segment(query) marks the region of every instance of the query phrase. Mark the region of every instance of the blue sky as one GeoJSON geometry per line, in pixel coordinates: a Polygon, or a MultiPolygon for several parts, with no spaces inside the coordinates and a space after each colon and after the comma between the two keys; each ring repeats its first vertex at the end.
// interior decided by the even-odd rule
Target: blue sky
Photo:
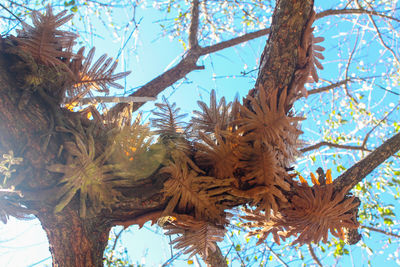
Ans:
{"type": "MultiPolygon", "coordinates": [[[[188,76],[188,82],[178,85],[176,89],[170,88],[163,93],[171,102],[176,102],[183,112],[191,114],[193,107],[197,107],[196,100],[202,100],[208,102],[210,90],[215,89],[218,96],[224,96],[230,101],[237,93],[243,97],[253,86],[257,71],[248,77],[241,77],[240,72],[245,71],[250,71],[258,66],[258,59],[265,44],[266,36],[248,43],[246,47],[238,46],[201,58],[198,64],[205,64],[205,70],[192,72],[188,76]]],[[[126,79],[127,92],[146,83],[179,61],[184,52],[182,45],[176,40],[171,40],[159,37],[160,27],[154,21],[158,19],[159,14],[151,9],[137,9],[136,18],[141,19],[139,35],[134,37],[122,54],[118,71],[131,70],[131,75],[126,79]]],[[[0,225],[0,240],[11,240],[0,243],[0,266],[28,266],[50,257],[47,240],[44,232],[37,221],[19,221],[12,220],[6,225],[0,225]]],[[[121,239],[123,244],[127,246],[130,258],[136,263],[146,263],[146,266],[157,266],[163,263],[170,257],[169,238],[162,235],[162,229],[146,225],[142,230],[137,230],[137,226],[133,226],[121,239]]],[[[323,53],[327,59],[323,62],[325,69],[319,76],[328,77],[332,80],[339,79],[342,74],[345,62],[341,62],[339,53],[346,54],[351,47],[344,47],[338,52],[337,45],[343,38],[343,33],[350,32],[352,23],[341,23],[340,26],[326,24],[324,19],[315,24],[323,33],[326,39],[323,45],[328,49],[323,53]],[[338,69],[338,63],[343,64],[338,69]]],[[[105,53],[115,58],[120,51],[121,43],[129,36],[128,32],[124,38],[118,39],[111,35],[103,34],[103,38],[88,39],[87,45],[96,45],[96,58],[105,53]]],[[[396,262],[387,260],[389,253],[400,253],[399,249],[392,248],[383,254],[379,254],[380,247],[386,244],[379,234],[371,234],[370,238],[364,237],[364,241],[370,245],[373,249],[374,262],[385,262],[386,266],[397,266],[396,262]]],[[[350,247],[352,257],[348,257],[340,264],[359,266],[367,266],[368,255],[356,247],[350,247]]],[[[300,171],[307,173],[311,170],[315,170],[318,166],[331,167],[320,158],[315,164],[309,159],[305,160],[299,167],[300,171]]],[[[311,113],[308,121],[304,121],[302,128],[311,136],[313,130],[318,131],[317,119],[322,121],[326,118],[313,118],[311,113]]],[[[312,96],[307,99],[301,99],[296,107],[300,111],[304,105],[322,106],[319,96],[312,96]]],[[[371,98],[385,97],[388,105],[391,101],[396,102],[399,98],[391,98],[383,91],[375,91],[371,98]]],[[[366,61],[368,56],[376,48],[372,47],[364,53],[359,55],[358,64],[354,68],[359,67],[362,60],[366,61]]],[[[121,21],[131,19],[131,10],[125,10],[117,14],[121,21]]],[[[142,109],[144,118],[150,117],[150,111],[154,108],[153,103],[148,103],[142,109]]],[[[187,266],[185,259],[174,262],[173,266],[187,266]]],[[[326,1],[317,1],[316,6],[326,5],[326,1]]],[[[46,263],[50,264],[50,259],[35,265],[42,266],[46,263]]],[[[228,239],[222,248],[231,246],[228,239]]],[[[293,266],[301,265],[294,259],[293,266]]],[[[344,163],[348,167],[353,163],[349,161],[344,163]]],[[[112,92],[119,95],[123,92],[112,92]]]]}

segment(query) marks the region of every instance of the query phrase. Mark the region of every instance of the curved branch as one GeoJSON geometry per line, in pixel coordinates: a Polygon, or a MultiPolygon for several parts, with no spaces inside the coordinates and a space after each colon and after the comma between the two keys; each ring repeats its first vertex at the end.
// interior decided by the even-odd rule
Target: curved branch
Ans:
{"type": "Polygon", "coordinates": [[[371,152],[367,149],[366,148],[361,146],[343,145],[323,141],[316,144],[300,149],[301,152],[308,152],[319,148],[323,146],[333,147],[338,148],[345,149],[358,150],[371,152]]]}
{"type": "Polygon", "coordinates": [[[314,260],[319,267],[320,267],[324,266],[322,264],[316,255],[313,248],[311,244],[308,244],[308,248],[311,255],[314,260]]]}
{"type": "Polygon", "coordinates": [[[332,85],[325,86],[318,88],[310,90],[307,91],[308,95],[316,94],[319,93],[323,92],[328,91],[335,88],[340,86],[346,84],[352,80],[349,78],[347,78],[347,79],[330,84],[332,85]]]}
{"type": "Polygon", "coordinates": [[[367,229],[371,231],[378,232],[386,235],[391,236],[398,238],[400,238],[400,235],[399,234],[395,234],[391,232],[389,232],[376,228],[368,226],[362,225],[361,224],[360,228],[367,229]]]}
{"type": "Polygon", "coordinates": [[[367,14],[377,16],[395,21],[400,22],[400,19],[395,18],[381,13],[379,12],[361,9],[340,9],[336,10],[332,9],[329,9],[316,14],[316,19],[318,19],[329,16],[336,15],[356,14],[367,14]]]}
{"type": "Polygon", "coordinates": [[[333,182],[335,190],[339,190],[347,186],[353,187],[362,180],[377,167],[383,162],[400,150],[400,132],[393,136],[393,137],[386,141],[380,146],[363,159],[358,162],[351,167],[345,172],[341,175],[333,182]]]}

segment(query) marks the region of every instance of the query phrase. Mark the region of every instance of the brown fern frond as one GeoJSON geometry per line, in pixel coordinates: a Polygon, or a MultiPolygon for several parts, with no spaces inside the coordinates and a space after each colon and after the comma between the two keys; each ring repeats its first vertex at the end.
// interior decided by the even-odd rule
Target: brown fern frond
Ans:
{"type": "Polygon", "coordinates": [[[183,249],[183,254],[189,254],[190,252],[189,258],[195,255],[195,254],[199,254],[203,259],[207,259],[209,252],[214,252],[216,249],[216,242],[222,242],[225,234],[227,230],[224,227],[213,224],[206,221],[199,220],[185,216],[191,218],[184,221],[178,217],[177,221],[173,221],[164,227],[167,231],[164,233],[167,235],[180,235],[171,242],[175,249],[183,249]]]}
{"type": "Polygon", "coordinates": [[[196,116],[192,118],[193,127],[197,130],[202,131],[208,133],[212,133],[216,127],[222,130],[227,130],[228,126],[230,122],[230,112],[231,103],[226,104],[225,98],[222,97],[217,105],[216,98],[216,94],[215,90],[212,90],[210,96],[210,103],[208,107],[205,102],[201,101],[197,102],[202,111],[193,111],[194,115],[196,116]]]}
{"type": "Polygon", "coordinates": [[[5,224],[6,224],[10,216],[14,217],[21,220],[25,220],[34,219],[34,217],[30,215],[33,211],[30,210],[21,205],[18,200],[9,197],[5,197],[4,195],[0,197],[0,221],[1,221],[5,224]]]}
{"type": "Polygon", "coordinates": [[[80,66],[83,50],[79,50],[77,58],[71,62],[71,71],[74,73],[75,81],[72,88],[67,91],[68,102],[72,103],[77,101],[93,90],[100,92],[109,93],[109,87],[113,87],[119,89],[123,89],[123,86],[115,82],[115,81],[125,77],[130,74],[130,71],[113,74],[113,73],[117,66],[117,61],[112,62],[113,58],[107,58],[106,54],[102,55],[93,65],[91,65],[95,51],[93,47],[89,52],[82,65],[80,66]]]}
{"type": "Polygon", "coordinates": [[[71,32],[58,30],[56,29],[69,21],[73,15],[65,16],[67,10],[54,15],[51,7],[49,4],[46,8],[46,12],[44,15],[34,10],[31,15],[33,26],[31,26],[23,22],[23,29],[18,32],[18,36],[15,38],[22,49],[28,52],[37,60],[43,64],[52,66],[64,64],[60,59],[63,58],[71,58],[73,54],[69,51],[66,51],[74,44],[74,40],[79,36],[71,32]]]}
{"type": "Polygon", "coordinates": [[[302,133],[297,127],[296,123],[304,118],[296,117],[290,117],[286,115],[285,107],[286,103],[286,89],[281,93],[278,101],[278,90],[274,90],[268,98],[264,90],[259,90],[259,99],[248,96],[251,108],[244,106],[241,107],[241,117],[238,121],[239,128],[238,131],[242,133],[244,137],[244,141],[251,141],[262,140],[262,142],[269,146],[277,147],[285,156],[289,156],[291,154],[290,150],[296,145],[294,139],[289,135],[297,136],[302,133]]]}
{"type": "Polygon", "coordinates": [[[248,232],[246,236],[257,236],[258,240],[256,246],[264,242],[268,236],[268,235],[272,233],[275,243],[280,244],[281,238],[284,242],[286,238],[282,234],[284,230],[283,226],[279,225],[280,220],[278,216],[280,214],[272,215],[268,217],[261,211],[245,209],[245,215],[240,217],[248,222],[243,223],[243,226],[252,229],[252,230],[248,232]]]}
{"type": "Polygon", "coordinates": [[[151,118],[151,126],[157,129],[155,132],[161,135],[168,136],[173,136],[182,135],[185,131],[186,125],[181,120],[188,115],[186,114],[179,114],[181,108],[177,108],[175,102],[171,105],[165,97],[163,97],[163,103],[159,103],[155,104],[159,110],[151,112],[158,118],[151,118]]]}
{"type": "Polygon", "coordinates": [[[358,228],[358,223],[355,218],[355,215],[350,211],[359,205],[354,196],[350,197],[345,196],[350,187],[345,187],[339,192],[333,193],[333,184],[321,185],[323,186],[315,185],[312,188],[307,186],[296,186],[296,190],[297,194],[291,200],[291,206],[282,210],[281,213],[283,220],[280,225],[284,226],[287,230],[284,236],[299,235],[293,244],[299,243],[301,244],[314,242],[317,243],[321,240],[326,243],[328,239],[328,231],[330,230],[331,234],[339,238],[344,239],[344,235],[343,228],[350,228],[354,229],[358,228]]]}
{"type": "Polygon", "coordinates": [[[175,210],[180,213],[186,213],[194,210],[194,218],[208,218],[212,221],[220,221],[222,210],[217,207],[216,200],[220,201],[219,195],[229,192],[232,180],[228,179],[220,180],[213,177],[201,176],[195,171],[189,168],[187,164],[178,161],[176,162],[172,162],[167,166],[161,169],[161,173],[169,173],[172,177],[166,181],[163,188],[164,198],[170,198],[167,206],[165,209],[165,214],[170,214],[175,210]]]}
{"type": "Polygon", "coordinates": [[[239,137],[227,132],[223,133],[217,128],[215,128],[215,132],[213,135],[214,138],[199,131],[200,138],[202,143],[198,142],[194,145],[197,149],[195,157],[197,162],[201,167],[206,168],[212,168],[212,175],[218,178],[234,177],[234,172],[237,168],[239,164],[239,150],[237,149],[239,144],[239,137]]]}

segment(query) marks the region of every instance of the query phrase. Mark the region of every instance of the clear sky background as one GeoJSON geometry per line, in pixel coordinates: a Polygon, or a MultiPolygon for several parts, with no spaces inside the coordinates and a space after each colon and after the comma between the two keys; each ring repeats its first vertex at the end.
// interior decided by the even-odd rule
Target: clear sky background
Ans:
{"type": "MultiPolygon", "coordinates": [[[[149,7],[148,9],[136,9],[136,21],[140,23],[140,32],[133,34],[127,46],[121,51],[121,47],[130,35],[129,31],[117,37],[106,31],[98,21],[97,31],[102,37],[95,37],[83,40],[83,44],[87,46],[87,52],[92,45],[96,46],[96,58],[105,53],[115,58],[119,54],[120,64],[117,71],[132,70],[131,75],[125,80],[127,93],[149,81],[179,61],[184,52],[183,46],[177,41],[160,35],[160,26],[155,21],[165,18],[149,7]]],[[[237,93],[241,98],[252,88],[257,74],[258,61],[265,44],[266,36],[247,43],[245,47],[241,45],[201,58],[197,64],[205,66],[205,70],[195,71],[189,74],[186,80],[177,84],[163,92],[170,102],[177,102],[183,113],[191,114],[192,110],[197,107],[196,101],[201,100],[208,102],[210,91],[215,88],[218,97],[225,96],[229,102],[237,93]],[[250,75],[242,76],[241,73],[250,71],[250,75]]],[[[46,236],[38,221],[19,221],[11,219],[7,225],[0,224],[0,266],[44,266],[51,263],[46,236]]],[[[137,226],[132,226],[119,240],[127,247],[132,262],[152,266],[158,266],[164,263],[171,257],[168,237],[162,234],[163,230],[155,226],[151,227],[147,224],[142,230],[137,230],[137,226]]],[[[333,82],[344,72],[345,62],[340,61],[340,53],[346,54],[351,47],[337,50],[338,44],[346,33],[352,30],[353,21],[341,22],[339,26],[326,23],[323,19],[316,23],[318,30],[326,39],[323,45],[328,49],[324,53],[326,59],[323,63],[325,68],[319,77],[329,77],[333,82]]],[[[383,264],[387,267],[400,265],[398,261],[390,259],[390,255],[398,259],[400,245],[380,253],[386,244],[379,234],[372,233],[369,239],[365,234],[362,240],[372,248],[371,254],[359,248],[363,243],[350,247],[350,256],[346,256],[342,266],[368,266],[368,259],[373,259],[374,264],[383,264]]],[[[302,126],[306,136],[302,139],[310,139],[320,134],[319,123],[325,121],[324,117],[314,117],[312,111],[302,126]]],[[[313,160],[307,158],[297,164],[296,169],[307,176],[310,170],[315,171],[317,167],[330,168],[322,159],[313,160]]],[[[300,112],[310,106],[319,107],[324,104],[319,96],[312,96],[298,102],[295,108],[300,112]]],[[[365,96],[371,98],[382,98],[386,105],[399,102],[399,97],[388,96],[386,91],[375,90],[373,95],[365,96]]],[[[121,22],[132,20],[132,10],[123,10],[116,13],[113,19],[121,22]]],[[[359,56],[358,63],[354,68],[360,68],[370,55],[376,55],[375,51],[378,47],[372,47],[359,56]]],[[[150,118],[154,103],[148,103],[141,110],[145,119],[150,118]]],[[[221,247],[228,248],[237,239],[243,239],[242,235],[227,238],[221,247]]],[[[294,266],[301,266],[296,253],[286,261],[294,266]]],[[[316,1],[316,7],[331,8],[337,7],[325,1],[316,1]]],[[[181,257],[171,266],[187,266],[186,257],[181,257]]],[[[113,91],[112,94],[123,95],[123,91],[113,91]]],[[[344,162],[345,167],[351,166],[352,161],[344,162]]],[[[280,266],[277,261],[270,266],[280,266]]],[[[339,173],[333,169],[334,177],[339,173]]],[[[267,243],[272,246],[270,237],[267,243]]],[[[362,87],[357,93],[363,93],[362,87]]],[[[384,70],[374,70],[379,72],[384,70]]],[[[379,61],[378,57],[374,60],[379,61]]]]}

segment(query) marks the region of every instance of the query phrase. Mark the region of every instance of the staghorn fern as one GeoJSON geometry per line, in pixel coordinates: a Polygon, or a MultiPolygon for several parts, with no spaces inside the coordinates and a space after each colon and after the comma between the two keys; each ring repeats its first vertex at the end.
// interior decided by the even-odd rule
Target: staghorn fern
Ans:
{"type": "Polygon", "coordinates": [[[112,58],[107,58],[106,54],[103,55],[91,66],[95,50],[94,46],[89,52],[85,59],[83,61],[83,54],[84,48],[81,48],[78,52],[77,56],[71,61],[70,68],[74,75],[74,82],[72,87],[67,90],[68,104],[77,102],[87,94],[91,94],[91,90],[96,90],[94,91],[109,93],[109,87],[114,87],[118,89],[123,89],[123,86],[115,82],[115,81],[125,77],[130,74],[130,71],[113,74],[113,73],[117,66],[117,61],[112,62],[112,58]]]}
{"type": "Polygon", "coordinates": [[[74,130],[58,127],[59,131],[67,132],[73,134],[75,142],[67,142],[63,145],[69,153],[69,157],[66,164],[54,164],[47,167],[48,171],[65,174],[59,182],[60,188],[57,194],[59,201],[54,210],[56,213],[62,211],[71,201],[75,195],[79,194],[80,204],[80,215],[83,219],[88,216],[87,208],[91,207],[90,211],[94,213],[99,212],[102,208],[107,207],[119,197],[120,193],[113,189],[113,183],[115,166],[111,164],[105,164],[112,152],[108,149],[101,154],[96,156],[95,142],[93,136],[90,132],[80,133],[74,130]]]}
{"type": "Polygon", "coordinates": [[[70,52],[71,46],[75,43],[74,40],[79,36],[71,32],[58,30],[56,29],[69,21],[73,15],[64,16],[67,11],[63,11],[54,16],[51,6],[49,4],[46,8],[46,12],[44,15],[36,11],[32,11],[31,15],[33,26],[31,26],[26,23],[22,22],[23,29],[18,32],[18,36],[14,38],[22,49],[28,52],[39,62],[46,65],[55,66],[60,64],[65,65],[60,59],[63,58],[70,58],[74,55],[70,52]]]}
{"type": "Polygon", "coordinates": [[[189,254],[190,252],[189,258],[197,254],[201,255],[203,259],[207,259],[210,252],[215,252],[216,248],[216,242],[220,242],[223,241],[226,230],[223,226],[212,224],[209,222],[202,220],[198,220],[192,217],[180,215],[163,227],[167,230],[164,234],[169,235],[180,235],[171,242],[175,249],[183,249],[183,254],[189,254]]]}

